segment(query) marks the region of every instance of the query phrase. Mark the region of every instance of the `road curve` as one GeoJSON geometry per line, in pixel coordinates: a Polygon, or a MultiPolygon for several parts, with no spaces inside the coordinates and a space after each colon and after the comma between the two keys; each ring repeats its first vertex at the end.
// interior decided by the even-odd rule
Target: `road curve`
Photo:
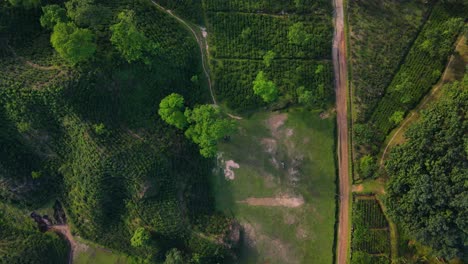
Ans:
{"type": "Polygon", "coordinates": [[[343,0],[334,0],[335,14],[335,28],[332,53],[333,53],[333,58],[335,82],[337,118],[338,138],[337,152],[338,156],[339,178],[339,193],[340,200],[337,238],[336,259],[336,264],[346,264],[348,253],[349,226],[350,226],[349,220],[350,190],[348,146],[347,95],[347,75],[346,52],[346,47],[344,27],[344,19],[343,0]]]}

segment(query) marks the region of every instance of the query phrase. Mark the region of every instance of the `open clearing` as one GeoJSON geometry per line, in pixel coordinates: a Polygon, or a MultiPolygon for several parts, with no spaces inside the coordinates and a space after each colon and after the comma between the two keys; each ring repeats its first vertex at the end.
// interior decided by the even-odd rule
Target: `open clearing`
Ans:
{"type": "Polygon", "coordinates": [[[80,238],[78,238],[77,241],[78,248],[76,248],[76,253],[74,251],[73,264],[125,264],[129,263],[129,259],[125,255],[114,252],[108,249],[101,248],[91,243],[80,238]]]}
{"type": "Polygon", "coordinates": [[[300,109],[293,109],[283,113],[260,112],[250,117],[239,120],[239,131],[231,140],[220,145],[223,160],[235,162],[239,167],[234,169],[235,178],[231,180],[225,177],[226,162],[220,162],[218,172],[214,177],[214,185],[217,208],[237,217],[244,228],[243,245],[240,263],[312,263],[333,263],[333,249],[335,214],[336,176],[334,156],[334,134],[335,120],[333,115],[329,118],[321,119],[318,111],[311,112],[300,109]]]}

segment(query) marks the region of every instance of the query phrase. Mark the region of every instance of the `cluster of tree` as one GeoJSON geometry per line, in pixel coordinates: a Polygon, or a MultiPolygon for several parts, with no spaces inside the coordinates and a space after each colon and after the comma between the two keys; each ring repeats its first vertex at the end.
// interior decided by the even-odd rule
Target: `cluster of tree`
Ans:
{"type": "Polygon", "coordinates": [[[274,102],[278,97],[278,90],[275,84],[271,81],[267,79],[264,72],[260,71],[253,82],[253,89],[254,93],[262,98],[264,102],[269,103],[274,102]]]}
{"type": "MultiPolygon", "coordinates": [[[[106,35],[101,33],[102,28],[106,21],[110,21],[111,13],[109,8],[94,4],[94,0],[87,0],[83,1],[75,0],[70,0],[65,3],[65,8],[55,4],[42,7],[43,15],[40,19],[41,24],[43,27],[53,31],[51,38],[52,45],[61,56],[72,65],[87,61],[93,58],[97,48],[96,41],[98,35],[106,35]]],[[[157,54],[159,45],[145,36],[142,31],[138,29],[136,23],[135,12],[131,10],[124,10],[118,14],[117,18],[118,22],[108,28],[111,34],[110,41],[125,60],[129,63],[137,61],[141,61],[148,65],[151,61],[150,56],[157,54]]]]}
{"type": "Polygon", "coordinates": [[[408,230],[410,234],[423,243],[433,248],[437,255],[449,259],[456,257],[466,257],[467,247],[466,243],[468,236],[466,225],[468,221],[468,213],[466,184],[468,180],[468,142],[466,135],[468,124],[466,118],[468,106],[468,74],[463,81],[448,85],[443,88],[447,94],[437,103],[422,113],[421,119],[409,128],[405,136],[409,140],[392,151],[386,166],[387,171],[391,177],[387,188],[388,198],[387,203],[390,214],[408,230]]]}
{"type": "Polygon", "coordinates": [[[199,105],[192,109],[186,108],[184,105],[184,99],[180,94],[173,93],[164,98],[160,103],[158,112],[162,119],[169,124],[181,129],[185,129],[186,127],[185,135],[200,147],[200,154],[206,157],[214,157],[217,152],[217,142],[235,131],[235,124],[232,120],[224,118],[219,108],[212,105],[199,105]]]}

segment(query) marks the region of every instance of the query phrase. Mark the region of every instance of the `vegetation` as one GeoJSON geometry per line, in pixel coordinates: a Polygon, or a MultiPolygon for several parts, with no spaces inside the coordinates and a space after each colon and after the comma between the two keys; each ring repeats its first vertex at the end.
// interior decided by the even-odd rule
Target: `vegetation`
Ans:
{"type": "Polygon", "coordinates": [[[387,221],[382,211],[378,202],[375,198],[367,196],[356,196],[353,205],[353,219],[352,246],[351,244],[352,252],[351,263],[357,263],[361,264],[370,263],[390,263],[390,241],[388,225],[387,221]]]}
{"type": "Polygon", "coordinates": [[[200,154],[205,157],[212,157],[216,156],[217,150],[217,142],[235,131],[235,123],[231,120],[226,119],[222,117],[220,109],[210,105],[202,105],[194,108],[193,110],[187,109],[184,114],[187,120],[190,125],[185,132],[185,135],[200,146],[200,154]]]}
{"type": "Polygon", "coordinates": [[[253,89],[255,94],[259,96],[267,103],[268,103],[272,102],[276,100],[278,96],[278,92],[276,87],[274,83],[266,78],[263,71],[260,71],[257,75],[256,79],[253,82],[253,89]]]}
{"type": "MultiPolygon", "coordinates": [[[[364,48],[357,39],[356,55],[359,63],[353,65],[353,82],[357,103],[355,107],[355,111],[353,130],[354,157],[356,162],[360,161],[363,156],[370,155],[374,157],[379,153],[381,145],[390,131],[402,122],[409,110],[413,109],[434,84],[438,81],[441,76],[447,60],[453,49],[453,45],[464,24],[463,15],[468,7],[460,3],[450,3],[441,1],[429,6],[430,14],[418,34],[413,33],[416,37],[405,55],[405,46],[412,40],[411,35],[403,38],[398,37],[398,41],[407,40],[393,47],[398,47],[402,55],[391,53],[394,55],[379,54],[376,58],[384,62],[392,62],[387,68],[374,66],[370,68],[383,72],[374,74],[364,75],[368,64],[364,56],[364,48]],[[397,64],[398,60],[403,54],[400,65],[397,64]],[[380,58],[381,55],[390,60],[380,58]],[[366,97],[372,99],[367,101],[366,97]]],[[[408,2],[408,12],[414,12],[418,9],[409,7],[418,4],[408,2]]],[[[418,24],[413,24],[409,19],[406,26],[416,30],[418,24]]],[[[388,13],[397,12],[394,6],[390,3],[388,13]]],[[[375,16],[374,9],[367,5],[365,9],[358,10],[371,10],[375,16]]],[[[357,172],[361,180],[367,176],[360,175],[359,168],[357,172]]],[[[356,12],[357,19],[361,18],[360,13],[356,12]]],[[[377,47],[368,52],[377,52],[377,47]]],[[[404,22],[404,19],[399,19],[397,23],[404,22]]],[[[363,34],[368,31],[361,30],[363,34]]],[[[398,15],[393,18],[398,20],[398,15]]],[[[418,11],[420,16],[422,11],[418,11]]],[[[406,32],[414,32],[410,30],[406,32]]]]}
{"type": "Polygon", "coordinates": [[[81,29],[71,22],[65,23],[60,22],[55,25],[51,37],[51,41],[52,45],[63,58],[73,65],[90,59],[96,50],[96,45],[94,42],[94,35],[90,30],[86,29],[81,29]]]}
{"type": "Polygon", "coordinates": [[[130,10],[119,12],[118,18],[119,22],[116,24],[111,26],[110,29],[112,33],[111,40],[112,43],[126,60],[130,63],[134,61],[142,60],[145,64],[149,64],[150,60],[147,56],[147,54],[155,54],[158,48],[158,44],[152,42],[144,36],[144,34],[138,30],[135,24],[135,13],[130,10]]]}
{"type": "MultiPolygon", "coordinates": [[[[158,116],[156,106],[166,95],[176,93],[184,96],[187,107],[193,109],[208,102],[209,94],[201,82],[191,82],[192,76],[203,76],[197,44],[177,21],[154,6],[150,1],[112,1],[69,1],[59,5],[59,13],[63,14],[63,7],[67,10],[68,21],[57,22],[53,12],[48,25],[56,24],[52,33],[41,25],[42,8],[28,9],[13,7],[6,1],[0,1],[0,26],[2,33],[0,66],[2,71],[0,78],[0,196],[2,201],[27,210],[23,213],[29,223],[33,222],[28,213],[54,197],[62,202],[73,234],[130,257],[137,262],[161,263],[170,249],[179,248],[186,261],[199,258],[205,263],[226,262],[234,254],[221,243],[229,226],[215,229],[197,225],[201,220],[216,214],[220,220],[228,217],[216,211],[209,180],[214,161],[201,156],[196,146],[175,128],[168,125],[158,116]],[[147,38],[147,43],[160,43],[157,55],[142,53],[156,63],[145,65],[143,60],[122,63],[121,55],[113,47],[111,26],[121,22],[117,16],[126,10],[134,12],[133,22],[139,32],[147,38]],[[137,247],[132,246],[132,238],[141,226],[151,234],[149,242],[137,247]],[[96,20],[86,20],[96,8],[108,11],[96,20]]],[[[37,250],[52,263],[64,263],[64,259],[54,262],[52,254],[65,242],[51,233],[41,234],[31,228],[35,235],[18,236],[18,245],[8,249],[12,256],[36,257],[36,250],[26,255],[23,245],[34,249],[28,242],[45,246],[37,250]]],[[[207,138],[203,129],[200,134],[193,133],[194,137],[207,138]]],[[[200,126],[209,122],[200,117],[200,126]]],[[[87,256],[81,254],[80,261],[86,261],[87,256]]],[[[57,2],[43,1],[44,6],[57,2]]],[[[22,263],[15,259],[6,263],[22,263]]],[[[191,118],[198,119],[198,114],[192,114],[191,118]]],[[[95,263],[91,255],[88,260],[95,263]]]]}
{"type": "MultiPolygon", "coordinates": [[[[245,110],[258,108],[264,99],[256,95],[251,87],[260,71],[276,85],[278,97],[278,104],[283,105],[298,102],[297,88],[303,86],[315,96],[314,107],[329,107],[333,97],[333,82],[330,46],[332,38],[331,17],[332,7],[330,1],[303,1],[297,5],[291,1],[233,1],[205,0],[204,5],[206,12],[208,38],[212,59],[213,73],[216,84],[215,91],[219,101],[225,102],[228,107],[235,110],[245,110]],[[307,36],[306,45],[299,45],[289,40],[288,35],[299,40],[301,36],[307,36]],[[318,66],[323,67],[323,71],[315,74],[315,70],[318,66]]],[[[275,96],[271,98],[267,96],[267,102],[271,102],[275,96]]]]}
{"type": "Polygon", "coordinates": [[[440,101],[422,113],[421,120],[409,128],[404,136],[409,139],[406,143],[394,149],[386,165],[388,173],[391,177],[388,186],[388,208],[391,215],[401,223],[405,229],[419,241],[429,246],[434,250],[436,255],[449,259],[456,257],[465,257],[466,249],[466,233],[463,226],[466,221],[466,205],[461,202],[467,199],[464,183],[467,179],[466,169],[467,145],[465,134],[468,126],[464,120],[466,114],[468,94],[466,88],[468,84],[468,76],[464,80],[445,87],[448,91],[440,101]]]}
{"type": "Polygon", "coordinates": [[[0,263],[4,264],[15,263],[24,263],[39,264],[45,262],[55,264],[67,263],[68,258],[68,245],[57,235],[53,233],[42,233],[38,230],[34,222],[25,211],[20,210],[0,202],[0,208],[1,212],[0,217],[0,263]]]}
{"type": "Polygon", "coordinates": [[[184,114],[185,108],[184,103],[184,99],[180,94],[172,93],[163,99],[160,104],[158,112],[161,117],[165,122],[178,128],[178,129],[182,129],[186,127],[187,123],[187,119],[184,114]]]}
{"type": "Polygon", "coordinates": [[[42,27],[52,30],[57,23],[62,23],[67,22],[67,17],[66,10],[58,5],[54,4],[55,5],[49,5],[42,7],[43,14],[40,19],[40,23],[42,27]]]}

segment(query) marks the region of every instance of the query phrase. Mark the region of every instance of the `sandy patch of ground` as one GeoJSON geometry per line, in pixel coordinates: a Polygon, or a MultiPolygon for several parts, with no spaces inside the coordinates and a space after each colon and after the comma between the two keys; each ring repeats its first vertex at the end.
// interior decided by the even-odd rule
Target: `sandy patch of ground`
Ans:
{"type": "Polygon", "coordinates": [[[266,152],[270,154],[275,154],[277,150],[277,141],[275,139],[269,138],[263,138],[261,141],[261,143],[264,147],[266,152]]]}
{"type": "Polygon", "coordinates": [[[279,197],[275,197],[257,198],[251,197],[246,199],[242,201],[238,201],[238,203],[243,203],[247,204],[251,206],[269,206],[276,207],[280,206],[283,207],[296,208],[301,206],[304,204],[304,200],[302,196],[297,197],[285,196],[281,196],[279,197]]]}
{"type": "MultiPolygon", "coordinates": [[[[263,234],[259,225],[245,222],[240,224],[243,226],[244,234],[244,243],[251,248],[260,247],[265,251],[263,255],[268,256],[269,258],[277,260],[280,263],[299,263],[294,257],[292,253],[292,248],[279,239],[275,239],[263,234]]],[[[268,261],[264,263],[269,263],[268,261]]]]}
{"type": "Polygon", "coordinates": [[[294,130],[290,128],[289,128],[287,129],[286,130],[286,137],[290,137],[294,134],[294,130]]]}
{"type": "Polygon", "coordinates": [[[305,229],[300,226],[298,226],[296,230],[296,238],[300,239],[304,239],[308,238],[309,235],[306,229],[305,229]]]}
{"type": "Polygon", "coordinates": [[[289,116],[285,113],[281,113],[283,114],[274,114],[270,116],[267,120],[267,126],[271,131],[273,136],[276,137],[278,136],[278,129],[282,126],[283,126],[288,117],[289,116]]]}
{"type": "Polygon", "coordinates": [[[362,184],[357,184],[359,185],[352,185],[352,192],[362,192],[364,188],[362,184]]]}
{"type": "Polygon", "coordinates": [[[233,160],[229,160],[225,162],[225,166],[224,173],[226,179],[233,180],[235,179],[235,174],[233,170],[231,169],[236,169],[240,168],[239,164],[233,161],[233,160]]]}

